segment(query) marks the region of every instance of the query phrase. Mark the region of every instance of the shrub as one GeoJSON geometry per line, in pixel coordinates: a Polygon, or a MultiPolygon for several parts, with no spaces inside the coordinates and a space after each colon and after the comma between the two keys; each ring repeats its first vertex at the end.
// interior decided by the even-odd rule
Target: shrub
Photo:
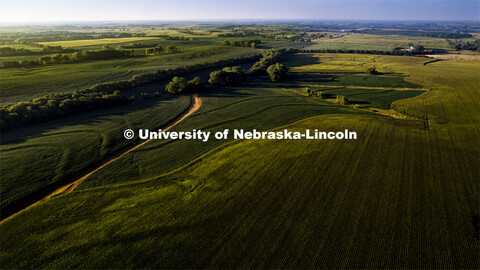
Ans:
{"type": "Polygon", "coordinates": [[[349,101],[347,97],[341,95],[337,95],[337,99],[336,97],[337,102],[343,105],[345,105],[349,104],[349,101]]]}
{"type": "Polygon", "coordinates": [[[311,91],[313,90],[311,90],[307,87],[303,89],[302,92],[304,95],[311,96],[313,92],[311,91]]]}
{"type": "Polygon", "coordinates": [[[167,46],[166,51],[166,53],[175,53],[179,52],[179,49],[175,46],[167,46]]]}
{"type": "Polygon", "coordinates": [[[321,91],[317,91],[319,92],[315,92],[315,96],[322,99],[326,99],[327,98],[327,94],[326,94],[321,91]]]}
{"type": "Polygon", "coordinates": [[[366,74],[373,75],[379,75],[380,73],[376,68],[374,65],[373,67],[371,67],[366,70],[366,74]]]}

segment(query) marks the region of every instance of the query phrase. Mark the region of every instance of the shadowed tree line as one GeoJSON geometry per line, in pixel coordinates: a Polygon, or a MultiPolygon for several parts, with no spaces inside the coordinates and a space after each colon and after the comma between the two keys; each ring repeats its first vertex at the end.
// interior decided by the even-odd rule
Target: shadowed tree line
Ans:
{"type": "MultiPolygon", "coordinates": [[[[240,66],[226,67],[220,70],[214,71],[210,73],[208,83],[215,86],[230,86],[239,84],[249,76],[267,74],[273,82],[283,81],[287,77],[288,69],[285,65],[279,63],[271,64],[272,63],[279,60],[281,56],[285,51],[276,49],[271,49],[262,53],[262,56],[259,61],[255,63],[249,71],[245,72],[240,66]]],[[[199,91],[205,88],[199,76],[189,81],[185,78],[176,75],[166,86],[166,91],[172,94],[180,94],[199,91]]]]}
{"type": "MultiPolygon", "coordinates": [[[[33,124],[40,123],[57,119],[83,112],[127,103],[134,100],[125,97],[121,95],[121,91],[137,86],[158,81],[170,80],[172,78],[178,76],[182,76],[205,69],[236,64],[240,64],[257,60],[259,56],[251,56],[193,65],[179,68],[162,70],[138,74],[132,77],[132,79],[98,84],[89,88],[77,91],[51,94],[31,100],[0,107],[0,127],[1,131],[5,131],[33,124]]],[[[187,88],[172,89],[173,92],[180,91],[178,92],[196,91],[202,88],[200,79],[193,79],[187,88]]]]}

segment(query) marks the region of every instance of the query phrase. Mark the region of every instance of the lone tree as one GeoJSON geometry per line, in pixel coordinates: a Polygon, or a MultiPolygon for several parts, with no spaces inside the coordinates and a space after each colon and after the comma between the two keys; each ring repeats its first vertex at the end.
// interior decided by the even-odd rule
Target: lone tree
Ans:
{"type": "Polygon", "coordinates": [[[267,70],[266,70],[270,78],[273,82],[276,82],[284,80],[287,77],[289,68],[284,65],[279,63],[277,63],[268,67],[267,70]]]}
{"type": "Polygon", "coordinates": [[[371,67],[366,70],[366,74],[371,75],[377,75],[381,74],[376,68],[374,65],[373,67],[371,67]]]}
{"type": "Polygon", "coordinates": [[[179,49],[175,46],[167,46],[166,49],[166,53],[175,53],[179,52],[179,49]]]}

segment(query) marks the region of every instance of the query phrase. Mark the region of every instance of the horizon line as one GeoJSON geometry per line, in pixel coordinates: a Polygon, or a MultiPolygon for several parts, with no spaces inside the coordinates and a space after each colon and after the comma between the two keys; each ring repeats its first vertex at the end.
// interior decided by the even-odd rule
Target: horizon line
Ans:
{"type": "Polygon", "coordinates": [[[35,21],[0,21],[0,25],[10,25],[33,24],[53,24],[76,23],[122,23],[159,22],[302,22],[306,21],[323,22],[368,22],[372,23],[375,22],[403,22],[432,23],[473,23],[480,24],[480,19],[476,20],[451,20],[447,19],[443,20],[436,19],[434,20],[392,19],[330,19],[308,18],[282,18],[274,19],[276,18],[265,19],[245,18],[225,19],[219,18],[217,19],[131,19],[121,20],[117,19],[107,20],[67,20],[35,21]]]}

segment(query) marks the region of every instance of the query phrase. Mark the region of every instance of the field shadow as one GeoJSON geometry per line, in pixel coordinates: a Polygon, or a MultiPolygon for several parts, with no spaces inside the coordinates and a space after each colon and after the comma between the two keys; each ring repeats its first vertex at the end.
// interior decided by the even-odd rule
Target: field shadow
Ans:
{"type": "Polygon", "coordinates": [[[132,112],[157,106],[163,102],[168,102],[178,97],[170,95],[164,95],[159,98],[137,101],[129,104],[81,113],[52,121],[37,124],[25,127],[4,132],[1,133],[0,140],[0,144],[3,145],[15,144],[24,142],[29,139],[41,136],[44,133],[63,127],[96,124],[100,123],[108,117],[125,115],[132,112]]]}
{"type": "Polygon", "coordinates": [[[307,65],[311,65],[318,64],[320,63],[319,59],[310,54],[288,54],[285,58],[286,65],[290,67],[298,67],[307,65]]]}

